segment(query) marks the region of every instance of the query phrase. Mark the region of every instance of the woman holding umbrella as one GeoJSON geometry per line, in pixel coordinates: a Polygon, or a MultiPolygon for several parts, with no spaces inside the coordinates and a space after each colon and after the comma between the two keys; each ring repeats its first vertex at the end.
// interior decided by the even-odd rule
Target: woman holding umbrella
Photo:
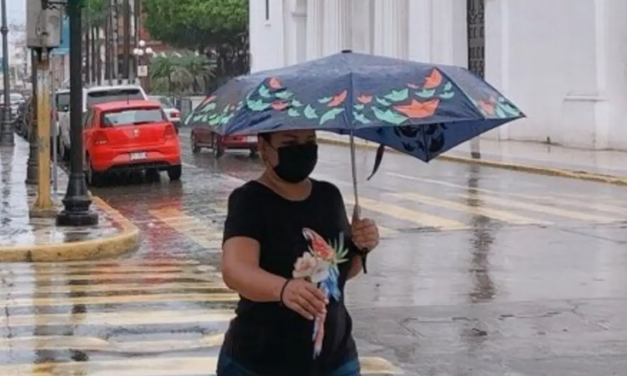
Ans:
{"type": "Polygon", "coordinates": [[[352,335],[352,321],[344,303],[343,292],[346,281],[362,272],[362,255],[378,246],[379,239],[378,228],[372,220],[355,218],[349,223],[341,193],[333,184],[308,178],[316,166],[318,149],[314,130],[290,130],[260,134],[259,149],[266,168],[260,177],[234,190],[229,198],[228,213],[224,231],[222,270],[225,283],[240,294],[241,298],[222,347],[217,372],[219,376],[359,376],[360,370],[356,347],[352,335]]]}

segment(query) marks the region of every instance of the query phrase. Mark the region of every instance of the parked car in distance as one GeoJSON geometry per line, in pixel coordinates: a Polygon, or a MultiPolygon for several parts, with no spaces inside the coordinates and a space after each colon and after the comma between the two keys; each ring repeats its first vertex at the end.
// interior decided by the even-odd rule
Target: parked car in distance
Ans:
{"type": "Polygon", "coordinates": [[[178,134],[182,122],[181,117],[181,113],[174,105],[170,99],[166,96],[149,96],[148,99],[155,101],[161,104],[161,106],[166,114],[170,122],[175,126],[178,134]]]}
{"type": "MultiPolygon", "coordinates": [[[[97,104],[100,104],[119,101],[146,100],[147,96],[145,92],[141,86],[132,84],[126,85],[102,86],[96,86],[83,89],[83,117],[89,108],[97,104]]],[[[57,92],[64,97],[67,95],[67,105],[57,105],[59,140],[59,155],[65,160],[69,160],[70,140],[70,127],[69,90],[64,89],[57,92]]]]}
{"type": "Polygon", "coordinates": [[[85,169],[86,177],[88,185],[97,185],[102,182],[102,177],[109,172],[126,171],[145,171],[149,173],[158,173],[158,171],[166,171],[171,181],[180,180],[182,173],[181,150],[178,136],[173,125],[169,121],[158,103],[146,100],[131,100],[97,104],[90,107],[84,120],[85,169]]]}
{"type": "Polygon", "coordinates": [[[230,149],[249,150],[251,158],[257,156],[257,136],[222,136],[217,134],[212,131],[209,125],[198,125],[193,128],[191,132],[191,144],[192,152],[195,154],[200,152],[202,148],[208,148],[212,149],[213,153],[216,158],[221,158],[224,154],[226,149],[230,149]]]}
{"type": "MultiPolygon", "coordinates": [[[[13,120],[17,117],[19,106],[26,102],[25,97],[20,93],[15,92],[11,92],[9,96],[9,103],[11,114],[10,118],[13,120]]],[[[0,94],[0,107],[4,107],[4,94],[0,94]]]]}

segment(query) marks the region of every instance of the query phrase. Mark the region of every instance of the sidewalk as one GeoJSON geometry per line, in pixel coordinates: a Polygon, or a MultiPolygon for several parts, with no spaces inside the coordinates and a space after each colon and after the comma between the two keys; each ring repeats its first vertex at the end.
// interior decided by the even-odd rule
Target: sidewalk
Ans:
{"type": "MultiPolygon", "coordinates": [[[[36,186],[29,186],[25,184],[29,146],[27,142],[16,136],[16,148],[0,148],[0,223],[0,262],[44,261],[49,262],[111,257],[133,250],[137,247],[139,239],[139,230],[129,221],[99,198],[94,197],[92,208],[99,214],[100,224],[93,227],[56,227],[55,218],[29,218],[29,209],[36,197],[36,186]]],[[[67,176],[63,170],[58,169],[59,191],[52,199],[58,208],[62,207],[61,203],[67,183],[67,176]]]]}
{"type": "MultiPolygon", "coordinates": [[[[566,148],[557,146],[528,142],[507,141],[503,142],[481,139],[480,149],[481,153],[481,160],[472,159],[468,142],[442,155],[438,159],[464,163],[470,163],[540,174],[559,176],[627,186],[627,153],[616,151],[596,151],[566,148]]],[[[343,144],[348,144],[348,136],[342,136],[326,132],[319,132],[318,137],[322,143],[343,144]]],[[[379,146],[371,142],[357,140],[358,147],[375,148],[379,146]]]]}

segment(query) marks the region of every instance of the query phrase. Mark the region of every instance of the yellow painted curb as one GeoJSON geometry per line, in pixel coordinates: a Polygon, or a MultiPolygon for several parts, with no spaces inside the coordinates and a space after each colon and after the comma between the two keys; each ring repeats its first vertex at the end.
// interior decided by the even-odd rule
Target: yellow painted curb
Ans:
{"type": "Polygon", "coordinates": [[[136,249],[139,244],[139,230],[134,224],[104,201],[98,197],[92,196],[93,203],[102,211],[106,213],[112,221],[117,223],[121,228],[121,232],[115,236],[78,242],[51,244],[46,244],[0,247],[0,262],[57,262],[114,257],[136,249]]]}
{"type": "MultiPolygon", "coordinates": [[[[440,155],[435,159],[453,162],[471,164],[517,171],[544,175],[562,177],[615,185],[622,186],[627,186],[627,177],[616,176],[589,172],[564,169],[559,169],[537,166],[524,165],[512,163],[493,161],[444,155],[440,155]]],[[[318,136],[318,143],[346,146],[350,142],[343,140],[326,138],[318,136]]],[[[356,148],[376,150],[380,145],[374,144],[355,143],[356,148]]],[[[387,150],[395,153],[402,154],[398,151],[387,147],[387,150]]]]}

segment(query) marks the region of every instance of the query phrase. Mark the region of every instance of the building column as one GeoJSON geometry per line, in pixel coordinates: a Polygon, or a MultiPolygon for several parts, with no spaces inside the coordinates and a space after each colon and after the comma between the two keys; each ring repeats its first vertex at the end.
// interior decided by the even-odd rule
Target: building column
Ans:
{"type": "Polygon", "coordinates": [[[409,31],[408,24],[408,13],[409,9],[407,0],[375,0],[375,21],[374,25],[375,29],[375,54],[392,57],[401,58],[408,58],[408,35],[409,31]]]}
{"type": "Polygon", "coordinates": [[[408,44],[408,59],[420,62],[428,62],[432,61],[432,37],[433,25],[432,21],[433,9],[433,0],[410,0],[408,6],[408,12],[409,17],[408,24],[408,33],[411,37],[408,44]]]}
{"type": "Polygon", "coordinates": [[[350,0],[349,4],[352,17],[351,38],[351,47],[354,52],[365,53],[372,53],[371,44],[371,38],[373,34],[370,30],[375,26],[371,21],[371,4],[373,0],[350,0]]]}
{"type": "Polygon", "coordinates": [[[324,1],[324,20],[323,55],[326,56],[339,53],[344,49],[350,49],[350,35],[351,21],[349,17],[350,5],[347,0],[314,0],[317,1],[324,1]]]}
{"type": "Polygon", "coordinates": [[[323,29],[324,9],[324,4],[323,0],[307,0],[306,10],[307,16],[307,32],[306,30],[307,38],[307,60],[313,60],[322,56],[323,29]]]}

